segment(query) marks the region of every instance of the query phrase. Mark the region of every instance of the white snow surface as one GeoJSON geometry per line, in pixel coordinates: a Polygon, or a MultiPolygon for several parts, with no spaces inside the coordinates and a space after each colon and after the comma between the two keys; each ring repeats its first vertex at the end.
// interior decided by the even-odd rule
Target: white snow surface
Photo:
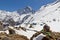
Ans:
{"type": "Polygon", "coordinates": [[[40,26],[38,26],[36,27],[35,25],[36,29],[38,29],[39,31],[38,27],[40,27],[41,27],[40,29],[40,31],[43,27],[43,25],[48,24],[46,25],[50,26],[51,30],[56,32],[60,32],[60,24],[59,26],[60,22],[60,0],[57,0],[57,1],[53,3],[47,4],[47,6],[42,6],[39,10],[35,12],[35,14],[28,18],[24,23],[31,23],[29,24],[36,23],[38,25],[40,25],[40,26]],[[42,27],[40,24],[43,24],[42,27]],[[46,23],[44,24],[42,23],[46,23]]]}

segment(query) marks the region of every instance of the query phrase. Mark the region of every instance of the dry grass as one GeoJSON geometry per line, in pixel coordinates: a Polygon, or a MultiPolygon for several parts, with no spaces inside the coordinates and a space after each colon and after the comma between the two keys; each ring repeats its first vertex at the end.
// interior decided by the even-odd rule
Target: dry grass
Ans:
{"type": "Polygon", "coordinates": [[[16,34],[12,34],[8,35],[5,33],[0,33],[0,40],[30,40],[25,36],[16,34]]]}

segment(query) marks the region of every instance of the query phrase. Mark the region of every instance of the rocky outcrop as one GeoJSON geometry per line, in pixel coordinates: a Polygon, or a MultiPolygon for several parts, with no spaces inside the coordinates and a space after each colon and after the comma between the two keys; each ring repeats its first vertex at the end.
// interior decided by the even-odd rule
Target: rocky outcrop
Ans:
{"type": "Polygon", "coordinates": [[[0,31],[3,31],[4,27],[3,29],[3,24],[0,20],[0,31]]]}

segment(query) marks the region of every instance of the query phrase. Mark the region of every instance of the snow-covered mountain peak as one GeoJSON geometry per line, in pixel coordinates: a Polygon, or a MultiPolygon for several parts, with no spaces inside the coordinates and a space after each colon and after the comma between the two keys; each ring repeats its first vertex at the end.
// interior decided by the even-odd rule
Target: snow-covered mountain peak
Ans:
{"type": "Polygon", "coordinates": [[[29,6],[26,7],[22,9],[17,10],[17,14],[18,12],[21,16],[23,14],[34,13],[34,10],[29,6]]]}
{"type": "Polygon", "coordinates": [[[45,6],[42,6],[39,10],[35,12],[36,13],[32,15],[26,20],[25,20],[23,24],[28,23],[26,24],[31,24],[35,25],[36,28],[38,26],[38,24],[41,30],[45,24],[46,24],[50,26],[52,31],[54,31],[59,32],[60,30],[55,29],[58,28],[59,29],[60,24],[59,26],[60,22],[60,1],[58,0],[53,3],[51,3],[45,6]],[[53,24],[53,25],[52,26],[52,24],[53,24]],[[42,28],[41,27],[42,25],[42,28]],[[57,26],[58,26],[58,27],[57,28],[57,26]]]}

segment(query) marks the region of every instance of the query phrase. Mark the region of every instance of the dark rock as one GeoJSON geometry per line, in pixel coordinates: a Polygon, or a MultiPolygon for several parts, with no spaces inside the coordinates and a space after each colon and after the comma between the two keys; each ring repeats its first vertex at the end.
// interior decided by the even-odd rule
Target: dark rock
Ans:
{"type": "Polygon", "coordinates": [[[9,28],[9,34],[15,34],[15,31],[13,29],[9,28]]]}

